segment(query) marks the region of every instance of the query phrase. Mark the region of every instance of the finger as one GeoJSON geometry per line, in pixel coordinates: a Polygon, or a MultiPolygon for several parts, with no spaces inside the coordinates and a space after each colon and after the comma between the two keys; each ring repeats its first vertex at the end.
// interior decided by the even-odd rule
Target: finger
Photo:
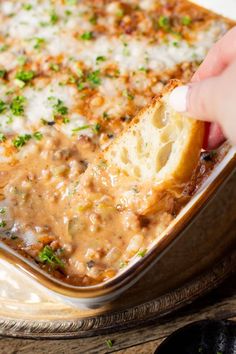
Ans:
{"type": "Polygon", "coordinates": [[[236,27],[234,27],[212,47],[205,59],[196,72],[192,78],[192,82],[196,82],[219,74],[230,64],[232,60],[236,58],[236,27]]]}
{"type": "Polygon", "coordinates": [[[204,123],[209,126],[209,129],[206,129],[205,137],[203,145],[203,148],[207,150],[211,150],[217,148],[224,140],[225,142],[225,138],[221,128],[217,123],[213,123],[209,124],[210,123],[204,123]]]}

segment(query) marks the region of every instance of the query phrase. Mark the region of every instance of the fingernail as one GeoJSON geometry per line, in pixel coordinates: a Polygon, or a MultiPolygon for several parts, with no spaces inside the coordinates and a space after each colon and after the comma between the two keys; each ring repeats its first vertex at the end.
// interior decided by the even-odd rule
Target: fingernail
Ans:
{"type": "Polygon", "coordinates": [[[175,88],[171,93],[169,99],[169,103],[172,107],[172,108],[178,112],[186,112],[187,110],[187,98],[189,87],[190,86],[182,86],[175,88]]]}

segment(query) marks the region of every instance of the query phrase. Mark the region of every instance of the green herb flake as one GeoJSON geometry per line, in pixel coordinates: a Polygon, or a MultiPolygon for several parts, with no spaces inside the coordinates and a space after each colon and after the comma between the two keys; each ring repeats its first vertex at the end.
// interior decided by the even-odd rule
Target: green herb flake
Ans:
{"type": "Polygon", "coordinates": [[[93,38],[93,32],[89,31],[87,31],[83,33],[80,37],[82,40],[92,40],[93,38]]]}
{"type": "Polygon", "coordinates": [[[100,71],[101,70],[97,70],[95,71],[94,71],[88,74],[87,79],[90,83],[96,86],[101,84],[100,71]]]}
{"type": "Polygon", "coordinates": [[[134,99],[134,95],[129,91],[128,90],[124,90],[122,93],[124,97],[125,97],[129,100],[133,100],[134,99]]]}
{"type": "Polygon", "coordinates": [[[131,52],[130,54],[130,51],[128,47],[128,43],[124,42],[126,43],[123,43],[123,45],[124,47],[122,52],[124,56],[130,56],[131,52]]]}
{"type": "Polygon", "coordinates": [[[11,104],[10,103],[10,108],[13,114],[13,115],[18,116],[22,116],[24,113],[24,105],[26,100],[25,97],[21,96],[16,96],[13,100],[11,104]]]}
{"type": "Polygon", "coordinates": [[[46,42],[44,38],[36,37],[34,39],[33,37],[34,43],[33,48],[37,50],[41,50],[43,46],[44,46],[46,42]]]}
{"type": "Polygon", "coordinates": [[[106,57],[104,56],[98,56],[96,59],[96,64],[100,64],[98,63],[102,62],[106,61],[106,57]]]}
{"type": "Polygon", "coordinates": [[[82,69],[78,68],[77,71],[77,75],[80,79],[81,78],[83,77],[83,73],[82,69]]]}
{"type": "Polygon", "coordinates": [[[68,117],[64,117],[63,119],[63,123],[66,124],[67,124],[71,121],[70,120],[68,117]]]}
{"type": "Polygon", "coordinates": [[[59,18],[59,17],[55,11],[56,10],[52,10],[50,13],[50,22],[53,26],[54,25],[58,22],[59,18]]]}
{"type": "Polygon", "coordinates": [[[146,72],[145,73],[149,70],[148,69],[144,67],[140,67],[138,70],[142,72],[146,72]]]}
{"type": "Polygon", "coordinates": [[[137,254],[137,256],[142,257],[144,257],[146,255],[147,251],[147,249],[143,249],[145,250],[140,250],[137,254]]]}
{"type": "Polygon", "coordinates": [[[77,132],[87,129],[91,128],[91,125],[85,125],[72,129],[72,132],[77,132]]]}
{"type": "Polygon", "coordinates": [[[56,72],[58,72],[60,68],[58,64],[52,63],[51,62],[49,66],[50,68],[50,69],[56,72]]]}
{"type": "Polygon", "coordinates": [[[165,30],[169,30],[170,26],[170,21],[169,17],[165,16],[163,16],[163,15],[159,17],[158,22],[159,27],[165,30]]]}
{"type": "Polygon", "coordinates": [[[114,343],[113,340],[109,339],[105,341],[108,348],[112,348],[114,343]]]}
{"type": "Polygon", "coordinates": [[[22,70],[20,71],[16,74],[15,78],[25,83],[27,83],[32,80],[35,76],[35,75],[34,71],[26,71],[22,70]]]}
{"type": "Polygon", "coordinates": [[[107,112],[103,112],[103,118],[106,120],[110,119],[109,118],[109,114],[107,112]]]}
{"type": "Polygon", "coordinates": [[[7,141],[6,140],[6,136],[2,133],[0,133],[0,143],[7,141]]]}
{"type": "Polygon", "coordinates": [[[23,56],[19,56],[17,59],[17,61],[20,66],[24,66],[25,65],[27,61],[27,57],[22,55],[23,56]]]}
{"type": "Polygon", "coordinates": [[[23,9],[27,11],[29,11],[34,7],[30,4],[23,4],[23,9]]]}
{"type": "Polygon", "coordinates": [[[3,228],[6,226],[6,221],[2,220],[0,222],[0,227],[3,228]]]}
{"type": "Polygon", "coordinates": [[[38,131],[34,133],[33,136],[35,139],[39,141],[42,140],[43,136],[43,134],[39,131],[38,131]]]}
{"type": "Polygon", "coordinates": [[[89,21],[91,24],[96,25],[97,23],[97,17],[98,16],[94,15],[90,17],[89,21]]]}
{"type": "Polygon", "coordinates": [[[86,85],[82,82],[78,82],[77,84],[77,88],[80,92],[81,91],[84,89],[84,85],[86,85]]]}
{"type": "Polygon", "coordinates": [[[20,135],[14,139],[13,138],[12,144],[13,142],[13,146],[17,147],[15,148],[20,148],[22,147],[30,140],[32,136],[30,134],[26,134],[24,135],[20,135]]]}
{"type": "Polygon", "coordinates": [[[124,16],[124,10],[122,9],[118,9],[115,13],[116,17],[121,18],[124,16]]]}
{"type": "Polygon", "coordinates": [[[49,97],[48,99],[49,101],[53,101],[55,102],[52,107],[53,107],[54,111],[54,115],[59,115],[63,116],[67,114],[68,114],[68,109],[65,105],[63,101],[59,99],[57,99],[54,97],[49,97]]]}
{"type": "Polygon", "coordinates": [[[189,26],[192,22],[191,18],[189,16],[185,16],[181,18],[181,24],[185,26],[189,26]]]}
{"type": "Polygon", "coordinates": [[[6,103],[4,101],[0,100],[0,114],[6,111],[7,107],[6,103]]]}
{"type": "Polygon", "coordinates": [[[18,239],[18,236],[14,235],[10,235],[12,236],[10,237],[13,241],[14,240],[18,239]]]}
{"type": "Polygon", "coordinates": [[[15,79],[14,81],[15,85],[19,87],[20,88],[22,88],[26,85],[25,82],[18,79],[15,79]]]}
{"type": "Polygon", "coordinates": [[[0,214],[5,214],[6,212],[6,208],[2,207],[0,209],[0,214]]]}
{"type": "Polygon", "coordinates": [[[0,46],[0,52],[5,52],[8,48],[9,46],[5,44],[4,44],[0,46]]]}
{"type": "Polygon", "coordinates": [[[76,5],[77,4],[77,0],[66,0],[66,5],[76,5]]]}
{"type": "Polygon", "coordinates": [[[99,133],[101,129],[101,125],[98,123],[96,123],[93,127],[92,129],[95,134],[98,134],[99,133]]]}
{"type": "Polygon", "coordinates": [[[64,264],[60,258],[58,258],[53,250],[50,246],[46,245],[39,253],[38,255],[39,259],[41,262],[49,264],[53,266],[53,267],[60,266],[60,267],[64,267],[64,264]]]}
{"type": "Polygon", "coordinates": [[[7,71],[5,69],[1,69],[0,72],[0,78],[4,79],[6,77],[7,71]]]}

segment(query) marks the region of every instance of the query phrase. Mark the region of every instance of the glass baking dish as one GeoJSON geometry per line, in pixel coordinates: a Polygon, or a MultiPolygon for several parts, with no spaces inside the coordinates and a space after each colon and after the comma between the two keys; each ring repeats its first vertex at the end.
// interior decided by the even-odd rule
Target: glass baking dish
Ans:
{"type": "MultiPolygon", "coordinates": [[[[130,287],[142,277],[173,244],[183,233],[216,193],[236,168],[236,148],[232,146],[224,158],[214,169],[211,174],[186,206],[181,211],[176,218],[160,236],[155,244],[150,249],[144,257],[136,261],[112,279],[106,282],[99,284],[85,287],[69,285],[53,278],[29,260],[25,258],[0,241],[0,257],[8,262],[21,271],[29,275],[33,282],[50,294],[62,301],[69,303],[74,306],[82,307],[95,308],[113,300],[130,287]]],[[[192,0],[192,2],[205,7],[222,15],[230,18],[236,21],[236,11],[235,13],[236,0],[225,0],[223,9],[220,0],[210,1],[212,0],[192,0]]]]}

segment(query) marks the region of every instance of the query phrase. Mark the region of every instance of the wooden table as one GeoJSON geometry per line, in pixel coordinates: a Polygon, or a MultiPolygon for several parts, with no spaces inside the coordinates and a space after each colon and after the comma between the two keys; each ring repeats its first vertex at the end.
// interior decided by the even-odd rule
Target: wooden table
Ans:
{"type": "Polygon", "coordinates": [[[217,289],[216,289],[203,298],[200,299],[171,315],[166,316],[161,319],[154,321],[143,327],[138,327],[133,330],[114,333],[109,333],[100,336],[88,338],[68,340],[37,340],[5,338],[3,337],[0,338],[0,354],[65,354],[79,354],[77,353],[86,354],[95,353],[100,354],[112,352],[119,354],[152,354],[160,343],[175,330],[191,322],[207,318],[222,319],[229,319],[236,320],[236,276],[232,276],[227,280],[217,289]],[[111,349],[108,348],[106,342],[109,338],[113,341],[113,345],[111,349]]]}

